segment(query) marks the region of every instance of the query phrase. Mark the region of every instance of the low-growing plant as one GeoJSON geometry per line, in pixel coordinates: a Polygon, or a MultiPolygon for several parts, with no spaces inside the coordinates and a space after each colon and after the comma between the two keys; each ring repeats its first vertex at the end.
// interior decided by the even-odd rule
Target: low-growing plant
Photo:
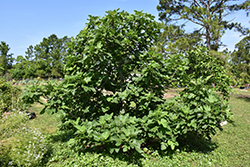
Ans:
{"type": "Polygon", "coordinates": [[[61,130],[72,129],[74,133],[68,143],[73,146],[88,149],[96,149],[112,153],[136,151],[140,153],[150,147],[161,150],[174,149],[179,145],[179,139],[190,134],[199,135],[208,137],[215,132],[215,128],[221,128],[219,122],[230,119],[230,110],[227,102],[229,93],[227,76],[214,58],[210,58],[204,49],[198,48],[183,55],[175,55],[165,60],[162,55],[148,50],[157,38],[160,31],[160,26],[151,15],[136,11],[134,15],[123,11],[115,10],[108,12],[103,18],[90,16],[88,24],[69,45],[69,54],[67,58],[66,69],[67,74],[62,82],[55,85],[49,82],[43,86],[33,85],[23,94],[22,99],[29,104],[40,100],[40,95],[47,99],[44,109],[40,112],[61,113],[62,119],[61,130]],[[170,100],[163,100],[165,88],[180,85],[185,89],[177,96],[170,100]],[[217,85],[213,88],[212,83],[217,85]]]}
{"type": "Polygon", "coordinates": [[[44,155],[47,151],[47,143],[43,134],[37,129],[29,127],[27,122],[30,121],[26,113],[21,111],[16,111],[11,114],[6,118],[2,119],[0,123],[0,145],[6,149],[0,152],[0,164],[16,165],[21,166],[39,166],[41,163],[44,155]]]}

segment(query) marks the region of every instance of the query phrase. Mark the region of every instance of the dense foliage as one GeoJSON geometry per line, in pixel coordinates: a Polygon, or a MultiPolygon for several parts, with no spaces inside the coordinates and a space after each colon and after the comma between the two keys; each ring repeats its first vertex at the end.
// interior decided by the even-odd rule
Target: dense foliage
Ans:
{"type": "Polygon", "coordinates": [[[248,37],[243,38],[240,42],[235,45],[237,47],[231,55],[231,63],[232,63],[231,67],[232,73],[236,76],[236,80],[240,83],[238,84],[243,84],[250,83],[250,55],[249,57],[250,51],[250,36],[246,36],[248,37]]]}
{"type": "Polygon", "coordinates": [[[40,95],[48,99],[42,114],[45,110],[50,113],[61,113],[62,119],[62,130],[72,129],[75,133],[69,143],[80,148],[95,148],[110,151],[110,153],[122,151],[126,152],[133,149],[142,153],[142,148],[155,146],[156,149],[164,150],[168,148],[174,149],[178,146],[181,139],[189,134],[208,136],[215,133],[216,128],[221,128],[220,121],[229,120],[231,116],[227,101],[229,93],[229,81],[222,67],[218,65],[217,60],[213,57],[208,55],[204,48],[199,48],[184,55],[176,55],[164,60],[162,55],[149,51],[150,47],[157,38],[160,25],[153,20],[154,16],[136,11],[134,15],[123,11],[115,10],[108,12],[103,18],[91,16],[87,25],[69,45],[69,55],[67,59],[66,69],[68,74],[63,82],[57,85],[50,83],[41,86],[33,85],[23,94],[23,99],[28,103],[39,101],[40,95]],[[163,95],[166,88],[180,85],[184,88],[180,95],[171,100],[164,100],[163,95]],[[212,84],[217,85],[212,88],[212,84]]]}
{"type": "Polygon", "coordinates": [[[8,44],[6,42],[2,41],[1,40],[0,47],[0,76],[2,76],[6,75],[9,69],[11,69],[13,61],[12,54],[9,53],[10,48],[8,44]]]}
{"type": "Polygon", "coordinates": [[[18,88],[5,81],[5,79],[1,77],[0,78],[0,115],[5,112],[9,112],[16,108],[21,107],[21,102],[19,98],[20,94],[21,94],[21,90],[18,88]]]}
{"type": "Polygon", "coordinates": [[[64,74],[63,65],[64,65],[65,57],[67,53],[67,42],[69,42],[69,38],[66,36],[62,38],[58,38],[54,33],[47,38],[43,38],[42,42],[41,42],[33,47],[32,45],[27,48],[26,55],[24,56],[18,56],[15,60],[16,64],[12,66],[14,67],[10,70],[12,77],[19,80],[23,78],[38,78],[36,77],[45,78],[62,78],[64,74]]]}
{"type": "Polygon", "coordinates": [[[186,135],[188,131],[197,135],[207,136],[209,138],[209,134],[216,134],[216,128],[221,129],[219,123],[226,120],[230,121],[232,117],[228,103],[228,99],[230,91],[229,84],[230,86],[230,80],[222,66],[220,66],[220,61],[209,54],[209,52],[205,49],[200,47],[195,50],[191,50],[185,55],[176,55],[169,59],[171,65],[168,67],[173,67],[174,64],[178,64],[176,68],[176,78],[179,83],[184,89],[179,92],[180,96],[175,98],[178,103],[171,111],[171,113],[175,112],[176,123],[173,129],[180,133],[180,137],[182,134],[186,135]]]}

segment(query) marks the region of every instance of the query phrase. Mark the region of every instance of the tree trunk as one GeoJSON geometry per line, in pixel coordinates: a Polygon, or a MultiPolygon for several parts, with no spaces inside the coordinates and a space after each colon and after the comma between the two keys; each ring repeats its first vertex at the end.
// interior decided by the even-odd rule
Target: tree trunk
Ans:
{"type": "Polygon", "coordinates": [[[206,39],[207,47],[210,51],[211,47],[211,34],[210,30],[211,26],[209,25],[207,25],[206,28],[206,39]]]}
{"type": "Polygon", "coordinates": [[[211,26],[209,25],[210,23],[211,18],[210,15],[210,0],[207,0],[206,9],[207,7],[207,18],[208,24],[205,26],[206,30],[206,37],[207,47],[210,51],[211,47],[211,26]]]}

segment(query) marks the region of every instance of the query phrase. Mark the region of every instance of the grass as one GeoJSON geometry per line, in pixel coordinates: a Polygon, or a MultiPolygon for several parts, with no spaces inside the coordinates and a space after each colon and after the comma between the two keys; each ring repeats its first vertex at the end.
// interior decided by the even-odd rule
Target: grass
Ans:
{"type": "Polygon", "coordinates": [[[31,106],[31,112],[35,112],[37,117],[37,118],[29,122],[30,126],[37,128],[43,133],[46,134],[50,134],[54,133],[57,129],[57,126],[60,121],[60,117],[59,119],[58,115],[54,115],[42,114],[41,116],[40,111],[42,110],[43,106],[41,104],[37,103],[36,103],[31,106]]]}
{"type": "Polygon", "coordinates": [[[40,115],[39,112],[42,106],[37,103],[32,106],[31,110],[37,114],[37,118],[33,120],[29,121],[29,126],[37,128],[44,134],[48,136],[49,146],[49,150],[43,162],[44,166],[120,166],[160,166],[158,167],[167,166],[226,166],[231,167],[250,166],[250,92],[237,89],[234,92],[231,96],[230,102],[234,116],[234,123],[225,125],[223,131],[219,131],[212,139],[210,142],[199,141],[193,142],[194,146],[191,146],[191,149],[187,149],[188,147],[181,148],[175,152],[171,152],[159,153],[156,151],[149,154],[140,155],[135,153],[111,155],[106,153],[100,153],[97,151],[80,152],[73,149],[65,142],[70,138],[71,133],[65,133],[57,131],[56,125],[59,123],[59,118],[55,115],[51,116],[46,114],[40,115]]]}
{"type": "Polygon", "coordinates": [[[226,126],[225,127],[224,131],[219,133],[214,138],[215,141],[218,142],[219,146],[217,150],[215,151],[223,153],[223,156],[228,159],[226,160],[231,163],[229,164],[232,166],[250,166],[250,132],[249,134],[250,126],[250,99],[249,97],[245,97],[243,98],[240,96],[240,98],[237,96],[241,95],[250,95],[250,93],[245,91],[243,91],[235,90],[235,91],[231,98],[230,103],[232,107],[232,111],[234,115],[234,125],[230,124],[226,126]]]}

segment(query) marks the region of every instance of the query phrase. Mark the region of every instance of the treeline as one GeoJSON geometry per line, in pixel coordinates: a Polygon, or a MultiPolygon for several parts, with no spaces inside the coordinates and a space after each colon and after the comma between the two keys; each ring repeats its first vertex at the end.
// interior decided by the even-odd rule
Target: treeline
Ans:
{"type": "Polygon", "coordinates": [[[9,45],[2,41],[0,47],[1,52],[0,61],[0,75],[5,77],[6,79],[10,79],[10,78],[19,80],[25,78],[38,78],[36,77],[45,78],[61,78],[64,76],[63,67],[64,62],[67,55],[67,43],[71,40],[66,36],[62,38],[58,38],[54,33],[47,38],[43,38],[42,42],[34,46],[30,45],[25,53],[25,56],[19,55],[14,60],[13,55],[8,53],[10,49],[9,45]]]}
{"type": "MultiPolygon", "coordinates": [[[[71,40],[66,36],[62,38],[58,38],[54,33],[47,38],[43,38],[42,42],[34,46],[30,45],[25,53],[25,56],[20,55],[13,59],[13,54],[9,53],[10,49],[9,45],[5,42],[2,41],[0,45],[0,76],[4,76],[7,80],[14,79],[20,80],[25,78],[63,78],[64,74],[64,63],[66,62],[68,49],[67,43],[71,40]]],[[[235,45],[235,50],[232,52],[225,50],[221,52],[214,52],[214,56],[220,59],[221,63],[227,71],[232,78],[232,85],[240,85],[250,83],[250,36],[247,36],[235,45]]],[[[185,52],[182,50],[177,50],[170,47],[164,49],[165,52],[169,51],[174,53],[181,52],[185,52]]],[[[158,50],[162,50],[161,49],[158,42],[152,49],[158,50]]],[[[165,53],[165,58],[166,56],[173,53],[165,53]]],[[[160,35],[164,35],[165,31],[160,35]]],[[[186,46],[188,48],[192,46],[186,46]]],[[[195,43],[197,45],[199,44],[195,43]]]]}
{"type": "MultiPolygon", "coordinates": [[[[167,0],[169,1],[159,0],[159,5],[156,7],[159,12],[159,19],[162,23],[161,32],[155,41],[151,49],[167,58],[171,55],[175,54],[184,53],[192,49],[196,46],[202,45],[207,47],[211,55],[215,56],[219,60],[233,80],[232,85],[236,85],[250,83],[250,29],[244,26],[239,22],[235,22],[227,16],[238,11],[245,11],[247,17],[249,15],[250,7],[250,1],[246,0],[239,3],[235,2],[227,3],[228,1],[217,0],[210,2],[187,0],[188,1],[167,0]],[[226,30],[233,30],[238,32],[245,37],[235,45],[235,50],[229,53],[228,49],[220,52],[220,48],[226,46],[221,39],[226,30]],[[195,28],[193,30],[187,29],[187,22],[192,23],[195,28]]],[[[15,60],[12,54],[9,53],[10,48],[8,44],[2,41],[0,45],[0,75],[9,78],[21,79],[22,78],[34,78],[38,77],[43,78],[60,78],[64,76],[63,65],[67,58],[67,43],[70,41],[68,37],[59,38],[54,34],[53,34],[47,38],[44,38],[41,43],[34,46],[29,46],[24,56],[17,56],[15,60]]],[[[124,41],[124,45],[133,39],[132,38],[124,41]]],[[[142,28],[141,33],[146,33],[142,28]]],[[[148,40],[153,37],[147,36],[148,40]]]]}

